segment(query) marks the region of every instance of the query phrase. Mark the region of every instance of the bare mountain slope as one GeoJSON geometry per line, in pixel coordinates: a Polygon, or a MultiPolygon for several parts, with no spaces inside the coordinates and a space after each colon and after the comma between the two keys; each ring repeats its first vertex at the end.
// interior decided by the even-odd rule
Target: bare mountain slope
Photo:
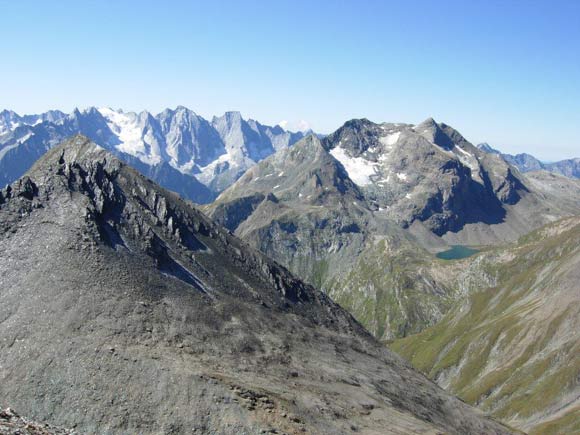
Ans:
{"type": "Polygon", "coordinates": [[[13,406],[26,416],[85,433],[218,433],[222,434],[289,433],[336,434],[353,432],[371,434],[443,433],[502,434],[510,431],[445,392],[375,341],[353,318],[324,295],[293,277],[288,271],[247,246],[173,194],[167,192],[82,137],[76,137],[48,152],[25,176],[0,193],[0,203],[0,406],[13,406]]]}

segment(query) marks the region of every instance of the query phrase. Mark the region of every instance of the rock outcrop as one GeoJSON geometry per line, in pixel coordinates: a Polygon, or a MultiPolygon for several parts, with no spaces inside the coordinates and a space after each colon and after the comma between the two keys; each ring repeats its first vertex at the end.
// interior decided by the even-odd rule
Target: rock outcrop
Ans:
{"type": "Polygon", "coordinates": [[[50,425],[29,420],[19,415],[13,410],[10,407],[0,411],[0,435],[71,435],[76,432],[59,428],[50,425]]]}

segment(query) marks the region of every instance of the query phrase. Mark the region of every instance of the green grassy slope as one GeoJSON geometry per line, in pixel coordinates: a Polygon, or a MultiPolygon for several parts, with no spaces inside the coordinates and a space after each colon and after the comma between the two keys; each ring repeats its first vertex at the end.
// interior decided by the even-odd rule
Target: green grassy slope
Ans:
{"type": "Polygon", "coordinates": [[[332,298],[351,313],[378,338],[390,339],[416,333],[437,322],[448,310],[459,296],[453,286],[439,279],[435,279],[430,270],[435,262],[431,255],[414,247],[408,248],[400,246],[392,248],[388,240],[381,239],[360,254],[355,264],[344,274],[333,277],[324,286],[332,298]]]}
{"type": "Polygon", "coordinates": [[[580,380],[580,218],[569,218],[531,233],[512,246],[486,255],[480,266],[488,276],[496,277],[498,285],[474,293],[448,313],[438,324],[419,333],[391,343],[391,348],[410,360],[414,366],[465,400],[513,426],[535,433],[573,433],[579,426],[580,380]]]}

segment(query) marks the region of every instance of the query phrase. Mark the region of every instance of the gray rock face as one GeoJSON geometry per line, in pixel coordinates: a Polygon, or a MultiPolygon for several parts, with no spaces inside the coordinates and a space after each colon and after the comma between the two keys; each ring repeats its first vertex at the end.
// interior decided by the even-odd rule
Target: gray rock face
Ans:
{"type": "Polygon", "coordinates": [[[223,229],[174,194],[164,190],[83,137],[78,136],[51,150],[22,178],[3,190],[0,199],[0,369],[0,406],[12,406],[28,417],[87,433],[218,433],[222,434],[293,433],[333,434],[352,433],[411,433],[504,434],[510,431],[444,392],[374,340],[352,317],[329,299],[223,229]]]}
{"type": "Polygon", "coordinates": [[[574,158],[552,163],[545,163],[543,169],[566,176],[567,177],[580,179],[580,158],[574,158]]]}
{"type": "Polygon", "coordinates": [[[265,126],[253,120],[245,121],[238,112],[229,112],[221,118],[214,118],[211,123],[184,107],[180,106],[173,110],[168,109],[155,116],[145,111],[140,113],[118,111],[107,108],[90,108],[83,111],[75,110],[70,116],[56,110],[39,115],[20,116],[14,112],[4,111],[0,113],[0,185],[8,184],[24,174],[42,154],[65,139],[77,133],[83,134],[130,164],[165,187],[178,192],[186,198],[199,203],[207,203],[254,164],[279,149],[289,146],[303,137],[303,133],[289,133],[278,126],[274,127],[265,126]]]}

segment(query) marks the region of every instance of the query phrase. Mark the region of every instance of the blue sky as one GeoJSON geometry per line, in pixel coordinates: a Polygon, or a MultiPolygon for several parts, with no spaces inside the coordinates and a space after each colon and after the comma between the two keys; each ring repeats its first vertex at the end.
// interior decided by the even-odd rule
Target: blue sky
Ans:
{"type": "Polygon", "coordinates": [[[303,120],[318,132],[331,132],[348,119],[365,117],[374,121],[419,122],[430,116],[454,126],[473,142],[486,141],[508,152],[529,151],[544,159],[552,160],[580,155],[580,1],[488,0],[452,1],[232,1],[54,1],[0,0],[0,35],[2,64],[0,68],[0,107],[28,114],[54,108],[68,111],[93,105],[156,112],[183,104],[206,117],[237,109],[244,115],[273,125],[285,119],[294,128],[303,120]]]}

